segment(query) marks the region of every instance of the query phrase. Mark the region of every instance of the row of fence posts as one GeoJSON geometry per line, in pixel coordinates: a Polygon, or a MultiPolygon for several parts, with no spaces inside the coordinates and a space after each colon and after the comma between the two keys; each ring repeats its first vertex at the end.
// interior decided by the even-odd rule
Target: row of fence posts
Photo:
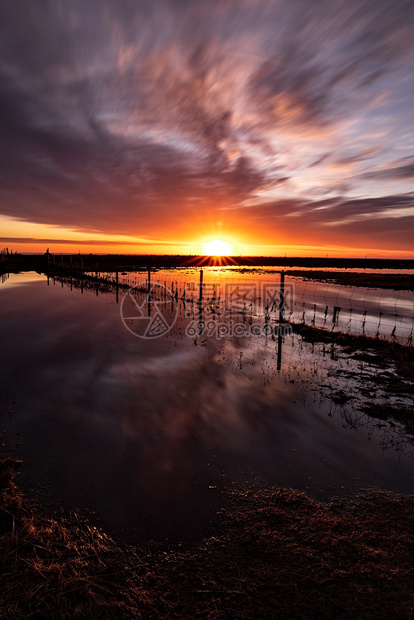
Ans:
{"type": "MultiPolygon", "coordinates": [[[[285,273],[283,270],[280,275],[280,285],[279,308],[279,323],[284,323],[285,291],[285,273]]],[[[204,274],[203,269],[200,269],[199,276],[199,303],[201,306],[203,301],[204,279],[204,274]]],[[[146,285],[148,292],[148,307],[150,310],[151,298],[151,267],[148,267],[147,274],[147,280],[146,285]]],[[[119,304],[119,270],[116,264],[115,271],[116,300],[119,304]]],[[[80,269],[81,281],[83,281],[83,275],[84,271],[83,266],[83,259],[81,256],[80,261],[80,269]]],[[[96,265],[95,276],[98,281],[99,278],[99,265],[97,261],[96,265]]],[[[72,255],[70,258],[70,267],[72,272],[73,266],[72,255]]],[[[63,259],[61,265],[63,268],[63,259]]]]}
{"type": "MultiPolygon", "coordinates": [[[[284,323],[285,289],[285,272],[281,270],[280,277],[279,314],[279,323],[284,323]]],[[[200,338],[202,334],[202,310],[204,286],[204,273],[202,268],[199,272],[199,297],[198,301],[199,309],[199,314],[200,338]]],[[[151,267],[148,266],[146,287],[148,292],[147,297],[147,308],[148,316],[151,316],[151,267]]],[[[282,334],[279,328],[278,335],[277,367],[280,371],[282,355],[282,334]]],[[[115,270],[116,303],[119,303],[119,269],[117,264],[115,270]]],[[[83,295],[84,258],[80,255],[80,269],[81,291],[83,295]]],[[[100,275],[98,262],[96,262],[95,269],[95,277],[97,281],[100,275]]],[[[73,257],[70,255],[70,273],[73,274],[73,257]]],[[[49,255],[49,264],[52,257],[54,267],[56,265],[56,259],[55,255],[49,255]]],[[[60,267],[64,268],[63,254],[61,254],[60,267]]],[[[98,287],[96,293],[98,296],[98,287]]]]}
{"type": "MultiPolygon", "coordinates": [[[[283,324],[285,320],[285,271],[280,271],[280,280],[278,314],[279,324],[283,324]]],[[[204,285],[204,275],[202,267],[200,268],[199,275],[199,293],[198,304],[201,306],[203,302],[204,285]]],[[[148,287],[148,312],[151,313],[151,298],[152,294],[151,285],[151,267],[148,267],[147,285],[148,287]]],[[[335,327],[338,323],[339,315],[342,309],[341,307],[334,305],[333,310],[332,323],[335,327]]],[[[119,268],[116,264],[115,273],[116,303],[119,303],[119,268]]],[[[79,255],[80,263],[80,270],[81,290],[83,294],[84,262],[83,256],[79,255]]],[[[73,270],[74,263],[73,256],[69,256],[70,266],[70,273],[76,277],[76,273],[77,269],[73,270]]],[[[48,262],[56,267],[56,256],[52,254],[48,254],[48,262]]],[[[306,315],[305,302],[303,303],[302,324],[306,323],[306,315]]],[[[367,311],[363,314],[362,331],[365,335],[365,327],[367,311]]],[[[311,320],[311,324],[315,325],[316,308],[316,304],[313,305],[313,320],[311,320]]],[[[95,276],[98,281],[100,275],[98,261],[96,264],[95,276]]],[[[379,330],[381,322],[382,314],[380,311],[378,327],[375,337],[379,337],[379,330]]],[[[328,316],[328,307],[326,305],[324,327],[328,316]]],[[[60,264],[63,270],[64,266],[63,255],[61,255],[60,264]]],[[[396,325],[391,334],[392,338],[395,338],[396,325]]],[[[412,344],[412,335],[411,333],[408,344],[412,344]]],[[[5,255],[5,250],[1,250],[2,256],[5,255]]],[[[174,297],[177,299],[177,292],[174,297]]],[[[98,286],[96,292],[98,295],[98,286]]]]}
{"type": "MultiPolygon", "coordinates": [[[[278,310],[279,310],[279,323],[282,324],[285,320],[284,316],[285,308],[285,271],[280,271],[280,290],[278,310]]],[[[148,311],[151,312],[151,267],[148,267],[148,274],[146,283],[148,292],[148,311]]],[[[203,269],[199,270],[199,296],[198,303],[202,305],[204,288],[203,275],[203,269]]],[[[119,303],[119,269],[117,264],[115,270],[116,303],[119,303]]],[[[333,325],[337,325],[340,311],[343,309],[339,306],[334,306],[332,320],[333,325]]],[[[83,294],[83,282],[84,266],[83,257],[80,255],[80,270],[81,290],[83,294]]],[[[96,280],[99,280],[100,275],[98,262],[95,263],[95,274],[96,280]]],[[[73,256],[69,256],[70,266],[70,272],[72,278],[73,268],[73,256]]],[[[366,310],[363,316],[362,330],[365,334],[366,310]]],[[[55,255],[49,254],[49,262],[53,259],[53,265],[56,265],[55,255]]],[[[306,323],[305,315],[306,311],[303,308],[302,317],[302,324],[306,323]]],[[[316,304],[314,304],[314,315],[311,323],[315,325],[316,304]]],[[[63,270],[64,267],[63,254],[60,259],[60,265],[63,270]]],[[[380,313],[377,336],[379,336],[379,327],[381,323],[382,312],[380,313]]],[[[327,317],[328,306],[325,307],[325,325],[327,317]]],[[[1,251],[3,257],[7,249],[1,251]]],[[[395,336],[395,326],[392,335],[395,336]]],[[[98,295],[98,287],[96,292],[98,295]]],[[[305,308],[305,303],[302,304],[305,308]]]]}
{"type": "MultiPolygon", "coordinates": [[[[279,323],[284,323],[285,292],[285,272],[281,270],[280,277],[279,315],[279,323]]],[[[198,301],[201,307],[203,301],[204,281],[204,274],[203,269],[200,269],[199,274],[199,299],[198,301]]],[[[150,313],[151,299],[151,268],[149,265],[147,272],[147,280],[146,284],[148,292],[148,309],[150,313]]],[[[116,303],[119,303],[119,270],[118,265],[115,265],[115,272],[116,303]]],[[[84,266],[83,257],[80,255],[80,268],[81,290],[83,294],[83,284],[84,266]]],[[[96,280],[99,280],[100,275],[98,262],[95,263],[95,276],[96,280]]],[[[70,264],[70,273],[73,274],[73,258],[72,254],[69,258],[70,264]]],[[[53,265],[56,265],[56,259],[55,255],[48,255],[49,264],[52,257],[53,265]]],[[[63,254],[61,254],[60,267],[64,268],[63,254]]]]}
{"type": "MultiPolygon", "coordinates": [[[[283,323],[284,319],[285,279],[285,272],[281,270],[280,279],[280,289],[279,312],[279,322],[283,323]]],[[[201,304],[203,297],[203,269],[200,269],[199,276],[199,301],[201,304]]],[[[151,267],[148,267],[147,285],[149,298],[151,294],[151,267]]],[[[119,272],[117,264],[115,267],[115,281],[117,292],[119,287],[119,272]]],[[[80,271],[81,279],[83,279],[84,267],[83,257],[80,255],[80,271]]],[[[99,279],[100,272],[99,271],[99,263],[96,261],[95,270],[95,275],[96,279],[99,279]]],[[[54,267],[56,264],[56,255],[50,253],[49,258],[49,262],[52,257],[54,267]]],[[[70,272],[73,272],[73,257],[71,254],[69,258],[70,264],[70,272]]],[[[64,266],[63,254],[61,254],[60,266],[63,270],[64,266]]]]}

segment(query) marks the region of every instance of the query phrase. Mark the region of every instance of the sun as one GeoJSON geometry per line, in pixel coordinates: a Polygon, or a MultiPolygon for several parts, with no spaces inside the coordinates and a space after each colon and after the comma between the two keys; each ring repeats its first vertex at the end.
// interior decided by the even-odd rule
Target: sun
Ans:
{"type": "Polygon", "coordinates": [[[203,244],[203,252],[205,256],[230,256],[232,252],[232,248],[231,244],[219,239],[215,239],[210,241],[203,244]]]}

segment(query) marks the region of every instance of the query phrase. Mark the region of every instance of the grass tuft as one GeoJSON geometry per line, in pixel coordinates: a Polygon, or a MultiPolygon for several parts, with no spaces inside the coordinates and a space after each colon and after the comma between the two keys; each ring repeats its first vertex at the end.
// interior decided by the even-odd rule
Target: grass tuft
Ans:
{"type": "Polygon", "coordinates": [[[217,534],[189,548],[150,544],[144,548],[120,543],[77,514],[50,513],[23,495],[16,482],[19,461],[7,456],[1,463],[0,556],[0,613],[2,618],[181,618],[357,618],[361,619],[412,618],[414,608],[412,555],[414,539],[414,499],[371,490],[353,499],[322,504],[293,489],[235,487],[227,491],[227,507],[222,512],[217,534]]]}

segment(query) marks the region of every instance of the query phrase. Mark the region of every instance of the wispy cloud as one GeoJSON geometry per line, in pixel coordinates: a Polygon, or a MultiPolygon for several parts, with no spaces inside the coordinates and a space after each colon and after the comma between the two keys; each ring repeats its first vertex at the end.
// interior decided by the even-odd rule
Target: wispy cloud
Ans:
{"type": "Polygon", "coordinates": [[[181,1],[79,0],[49,0],[43,3],[24,3],[24,11],[14,3],[2,3],[0,10],[0,213],[40,223],[57,225],[79,230],[166,238],[204,218],[215,220],[227,210],[247,218],[246,204],[255,206],[258,236],[267,234],[268,213],[286,228],[293,213],[304,217],[303,242],[328,235],[348,242],[370,213],[371,228],[365,227],[365,235],[381,235],[390,229],[401,234],[408,249],[414,245],[405,231],[412,222],[400,205],[414,189],[414,145],[412,68],[414,61],[412,30],[414,6],[411,0],[340,0],[329,2],[246,0],[181,1]],[[394,227],[399,218],[405,221],[403,231],[394,227]],[[330,208],[320,208],[326,198],[333,201],[330,208]]]}

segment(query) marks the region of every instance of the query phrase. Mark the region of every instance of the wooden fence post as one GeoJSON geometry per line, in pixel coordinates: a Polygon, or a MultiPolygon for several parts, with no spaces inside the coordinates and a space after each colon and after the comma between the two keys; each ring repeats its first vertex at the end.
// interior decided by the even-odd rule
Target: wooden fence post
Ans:
{"type": "Polygon", "coordinates": [[[284,320],[284,314],[285,292],[285,272],[283,271],[281,272],[280,283],[280,290],[279,311],[279,323],[282,323],[284,320]]]}

